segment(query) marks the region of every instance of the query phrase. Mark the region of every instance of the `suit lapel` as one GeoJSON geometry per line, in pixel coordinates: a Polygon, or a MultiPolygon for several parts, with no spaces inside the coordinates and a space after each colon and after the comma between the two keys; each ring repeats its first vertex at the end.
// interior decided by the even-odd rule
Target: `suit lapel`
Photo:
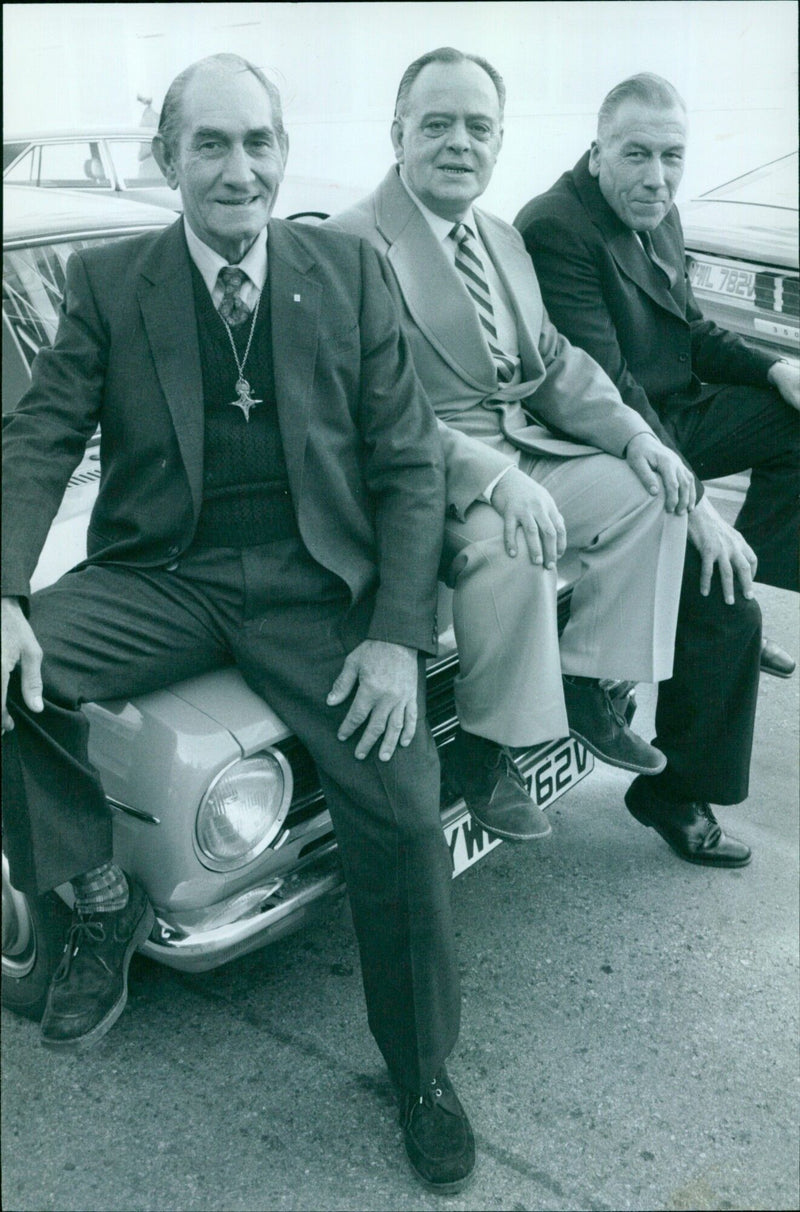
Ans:
{"type": "MultiPolygon", "coordinates": [[[[620,221],[605,201],[596,180],[588,173],[588,154],[579,163],[573,171],[573,177],[577,191],[585,208],[603,236],[603,240],[621,271],[661,307],[684,319],[683,313],[662,275],[651,263],[635,234],[620,221]]],[[[655,249],[660,252],[661,241],[654,238],[655,249]]]]}
{"type": "Polygon", "coordinates": [[[405,303],[415,323],[441,356],[469,383],[482,391],[491,390],[495,380],[493,363],[486,347],[475,307],[461,286],[427,221],[409,196],[393,168],[378,189],[376,199],[376,225],[389,246],[387,254],[405,303]],[[431,279],[438,285],[434,292],[430,288],[431,279]]]}
{"type": "Polygon", "coordinates": [[[538,350],[538,341],[541,330],[543,306],[536,308],[530,305],[536,297],[532,289],[534,273],[528,254],[507,231],[488,214],[475,210],[475,215],[481,238],[491,257],[492,263],[503,283],[515,317],[520,354],[522,361],[523,380],[530,381],[544,375],[544,368],[538,350]],[[530,303],[524,308],[519,305],[523,299],[530,303]]]}
{"type": "Polygon", "coordinates": [[[317,353],[323,288],[310,274],[316,262],[294,233],[290,223],[271,219],[269,227],[268,252],[268,278],[270,297],[274,377],[279,424],[286,463],[294,498],[299,507],[304,498],[302,490],[302,473],[310,420],[311,397],[317,353]]]}
{"type": "Polygon", "coordinates": [[[154,244],[144,263],[138,285],[138,298],[157,375],[170,412],[189,481],[196,516],[198,517],[202,499],[203,437],[203,389],[194,298],[189,258],[182,227],[182,220],[177,220],[154,244]]]}

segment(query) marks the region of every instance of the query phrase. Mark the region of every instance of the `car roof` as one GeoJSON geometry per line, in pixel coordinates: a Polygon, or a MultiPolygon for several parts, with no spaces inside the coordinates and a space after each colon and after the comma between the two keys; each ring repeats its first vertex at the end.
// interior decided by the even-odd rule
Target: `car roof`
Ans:
{"type": "Polygon", "coordinates": [[[114,231],[139,230],[166,226],[178,215],[167,209],[108,195],[96,195],[84,190],[41,189],[20,185],[5,185],[3,189],[3,226],[5,243],[23,243],[36,238],[45,239],[114,231]]]}
{"type": "Polygon", "coordinates": [[[118,136],[132,136],[147,140],[152,139],[156,132],[154,128],[131,125],[121,125],[119,126],[95,126],[75,127],[34,131],[11,132],[5,129],[3,133],[3,144],[8,144],[36,142],[75,138],[102,138],[118,136]]]}

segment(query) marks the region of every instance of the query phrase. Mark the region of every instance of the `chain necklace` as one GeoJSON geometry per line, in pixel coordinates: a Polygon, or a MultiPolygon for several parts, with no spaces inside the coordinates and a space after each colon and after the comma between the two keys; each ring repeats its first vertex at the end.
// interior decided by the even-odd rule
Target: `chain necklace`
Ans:
{"type": "Polygon", "coordinates": [[[251,386],[244,376],[244,368],[251,346],[262,292],[259,291],[251,322],[249,335],[244,354],[240,361],[229,323],[220,315],[221,320],[225,328],[230,342],[238,373],[238,377],[235,387],[238,399],[229,402],[230,405],[240,408],[248,422],[251,409],[264,400],[252,397],[251,386]]]}

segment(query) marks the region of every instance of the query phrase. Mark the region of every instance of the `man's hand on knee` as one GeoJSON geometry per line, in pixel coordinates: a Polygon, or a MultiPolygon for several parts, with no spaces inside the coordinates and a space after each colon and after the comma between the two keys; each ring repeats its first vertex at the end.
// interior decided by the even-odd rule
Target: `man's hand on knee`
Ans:
{"type": "Polygon", "coordinates": [[[398,742],[405,748],[413,740],[417,723],[417,689],[418,671],[416,650],[390,642],[366,640],[350,653],[327,698],[328,706],[340,705],[358,684],[358,690],[338,732],[338,738],[344,742],[366,721],[366,726],[356,746],[355,757],[361,760],[368,755],[376,741],[382,737],[378,755],[382,761],[388,761],[394,753],[398,742]]]}
{"type": "Polygon", "coordinates": [[[689,538],[700,554],[702,560],[700,591],[703,596],[708,596],[715,566],[718,568],[725,602],[733,606],[735,599],[735,578],[739,581],[744,597],[750,599],[754,596],[752,584],[757,568],[757,557],[741,534],[725,521],[705,496],[689,517],[689,538]]]}
{"type": "Polygon", "coordinates": [[[550,493],[540,484],[513,466],[500,479],[491,495],[491,506],[503,517],[505,549],[512,559],[517,553],[517,530],[522,530],[532,564],[543,564],[553,569],[566,548],[566,530],[563,519],[550,493]]]}
{"type": "Polygon", "coordinates": [[[626,461],[648,491],[653,495],[657,494],[660,480],[663,485],[665,494],[665,510],[680,514],[694,509],[696,496],[694,477],[678,455],[651,434],[642,433],[636,435],[628,444],[625,453],[626,461]]]}
{"type": "Polygon", "coordinates": [[[14,725],[7,708],[7,692],[10,675],[16,667],[20,665],[23,700],[32,711],[39,712],[43,710],[41,669],[42,651],[17,599],[10,597],[2,597],[2,732],[12,730],[14,725]]]}

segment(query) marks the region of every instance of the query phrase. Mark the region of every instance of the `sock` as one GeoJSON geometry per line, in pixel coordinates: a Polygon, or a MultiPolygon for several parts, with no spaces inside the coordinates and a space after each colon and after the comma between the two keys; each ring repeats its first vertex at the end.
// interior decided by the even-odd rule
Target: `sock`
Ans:
{"type": "Polygon", "coordinates": [[[73,879],[71,883],[75,894],[75,906],[82,915],[105,912],[114,912],[125,908],[128,901],[129,885],[124,873],[113,861],[109,861],[91,871],[73,879]]]}

